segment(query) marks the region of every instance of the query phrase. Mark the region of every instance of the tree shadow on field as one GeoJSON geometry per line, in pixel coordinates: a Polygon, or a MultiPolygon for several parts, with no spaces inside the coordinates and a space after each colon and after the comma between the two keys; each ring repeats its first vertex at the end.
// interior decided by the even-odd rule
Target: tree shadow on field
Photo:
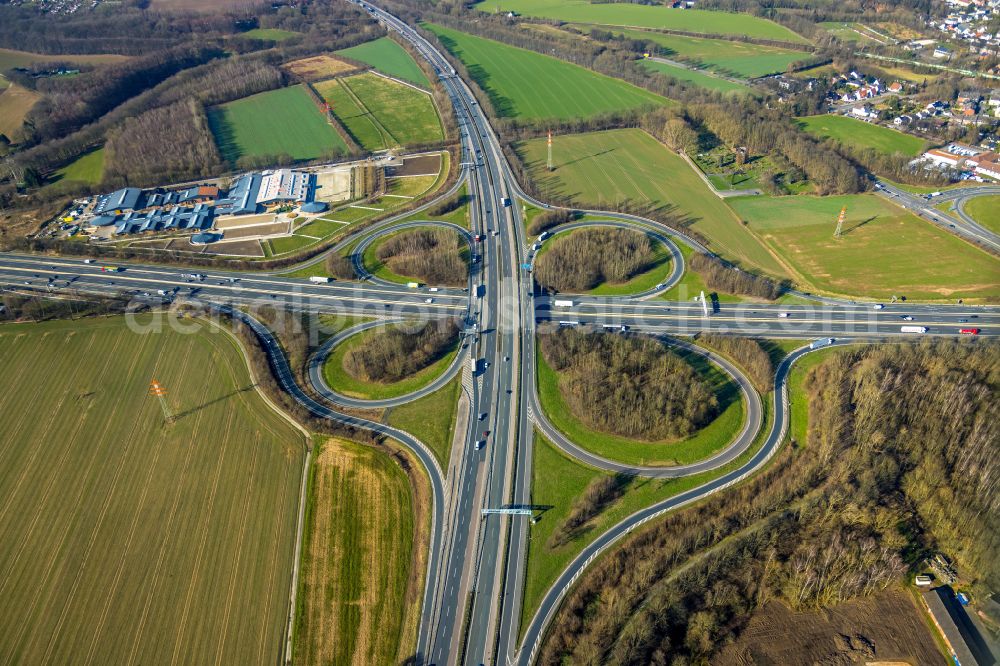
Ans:
{"type": "Polygon", "coordinates": [[[247,386],[237,389],[229,393],[212,399],[202,404],[178,413],[173,417],[178,420],[194,414],[202,410],[227,400],[242,393],[253,391],[256,387],[255,383],[247,386]]]}

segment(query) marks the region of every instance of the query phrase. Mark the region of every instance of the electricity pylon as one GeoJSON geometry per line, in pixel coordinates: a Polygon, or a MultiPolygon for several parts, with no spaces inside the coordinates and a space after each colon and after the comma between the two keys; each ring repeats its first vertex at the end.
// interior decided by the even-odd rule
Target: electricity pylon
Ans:
{"type": "Polygon", "coordinates": [[[548,131],[547,148],[547,169],[552,172],[555,168],[553,159],[552,144],[552,135],[551,130],[548,131]]]}
{"type": "Polygon", "coordinates": [[[158,399],[166,422],[168,423],[172,422],[174,418],[166,402],[166,389],[156,380],[154,378],[151,382],[149,391],[150,395],[156,396],[158,399]]]}
{"type": "Polygon", "coordinates": [[[835,231],[834,238],[840,238],[842,234],[842,229],[846,216],[846,206],[843,206],[838,218],[838,223],[835,231]]]}

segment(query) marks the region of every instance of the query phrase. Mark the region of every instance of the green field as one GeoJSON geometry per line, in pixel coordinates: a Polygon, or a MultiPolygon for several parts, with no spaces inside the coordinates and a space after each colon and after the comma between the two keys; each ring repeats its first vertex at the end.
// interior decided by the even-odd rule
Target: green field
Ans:
{"type": "Polygon", "coordinates": [[[820,138],[831,138],[855,149],[873,148],[887,155],[899,153],[909,157],[915,157],[926,149],[926,142],[920,138],[889,128],[844,116],[836,115],[819,115],[798,118],[799,124],[808,132],[820,138]]]}
{"type": "Polygon", "coordinates": [[[440,120],[431,96],[405,85],[370,73],[326,81],[315,85],[316,90],[330,103],[333,113],[357,142],[366,150],[373,151],[405,145],[423,144],[442,141],[444,137],[440,120]]]}
{"type": "Polygon", "coordinates": [[[301,34],[297,32],[271,28],[256,28],[239,34],[239,37],[269,41],[281,42],[301,34]]]}
{"type": "Polygon", "coordinates": [[[328,387],[341,394],[359,399],[382,399],[398,397],[414,392],[426,386],[445,373],[452,363],[458,350],[457,340],[453,349],[435,362],[412,375],[397,382],[385,383],[369,382],[358,379],[348,373],[344,366],[344,359],[347,353],[370,337],[385,332],[381,326],[355,334],[336,346],[325,361],[323,368],[323,376],[328,387]]]}
{"type": "Polygon", "coordinates": [[[50,181],[55,182],[61,181],[94,184],[100,183],[103,177],[105,158],[105,152],[103,147],[87,153],[71,163],[55,171],[50,181]]]}
{"type": "MultiPolygon", "coordinates": [[[[255,390],[240,349],[229,335],[200,323],[198,332],[180,333],[164,322],[163,330],[138,334],[119,318],[0,327],[0,361],[6,371],[0,377],[0,499],[0,596],[9,612],[0,613],[0,660],[9,663],[97,664],[192,663],[258,664],[280,662],[286,618],[305,437],[265,403],[255,390]],[[154,377],[167,389],[166,403],[178,419],[168,426],[148,386],[154,377]]],[[[143,326],[153,323],[149,316],[135,320],[143,326]]]]}
{"type": "Polygon", "coordinates": [[[407,591],[414,546],[414,505],[409,479],[396,460],[381,451],[342,440],[327,440],[316,455],[312,471],[311,498],[303,560],[299,629],[296,633],[295,662],[306,664],[394,664],[403,661],[413,645],[406,645],[405,616],[419,596],[407,591]]]}
{"type": "Polygon", "coordinates": [[[995,233],[1000,233],[1000,196],[982,196],[968,200],[964,205],[964,211],[981,225],[995,233]]]}
{"type": "Polygon", "coordinates": [[[750,89],[747,86],[701,72],[653,60],[641,60],[642,66],[649,71],[663,74],[708,90],[713,90],[725,93],[749,93],[750,89]]]}
{"type": "Polygon", "coordinates": [[[428,88],[430,84],[425,74],[405,50],[393,40],[387,37],[383,37],[378,39],[345,49],[340,50],[336,53],[369,65],[388,75],[428,88]]]}
{"type": "Polygon", "coordinates": [[[457,406],[462,389],[460,376],[456,376],[448,384],[431,394],[410,402],[392,408],[388,411],[386,422],[390,425],[413,435],[430,448],[443,470],[447,470],[455,431],[457,406]]]}
{"type": "MultiPolygon", "coordinates": [[[[743,78],[753,78],[785,71],[790,64],[808,57],[806,52],[771,46],[767,46],[744,42],[676,35],[640,30],[614,30],[615,34],[654,43],[667,50],[666,57],[682,61],[722,73],[743,78]]],[[[586,33],[590,26],[576,26],[586,33]]]]}
{"type": "Polygon", "coordinates": [[[270,156],[286,154],[297,160],[308,160],[325,156],[337,150],[346,151],[344,141],[328,123],[306,91],[299,85],[258,94],[209,109],[208,115],[209,123],[223,157],[233,164],[242,156],[270,156]]]}
{"type": "Polygon", "coordinates": [[[477,8],[490,13],[497,11],[508,12],[512,11],[520,15],[574,22],[628,27],[665,29],[710,34],[745,36],[781,41],[807,43],[804,38],[785,27],[767,20],[749,15],[691,9],[679,10],[659,6],[628,3],[613,3],[595,4],[585,0],[487,0],[476,4],[477,8]]]}
{"type": "Polygon", "coordinates": [[[677,351],[695,367],[719,398],[721,412],[712,422],[689,437],[680,440],[651,442],[635,440],[591,429],[573,415],[562,397],[559,374],[550,367],[540,352],[537,356],[537,373],[539,401],[551,423],[577,445],[602,457],[627,464],[672,466],[692,463],[706,458],[717,452],[732,441],[742,428],[745,418],[745,410],[739,388],[730,378],[700,356],[677,351]]]}
{"type": "Polygon", "coordinates": [[[463,62],[476,82],[487,94],[499,116],[531,119],[590,117],[599,114],[641,107],[668,104],[672,102],[645,90],[552,57],[431,24],[424,25],[437,35],[448,50],[463,62]]]}
{"type": "Polygon", "coordinates": [[[588,204],[611,210],[624,201],[646,206],[657,214],[675,218],[709,239],[713,250],[730,258],[778,275],[784,274],[782,268],[763,244],[744,226],[723,201],[713,194],[691,166],[648,134],[638,129],[625,129],[554,137],[555,172],[546,170],[546,139],[536,139],[518,144],[517,150],[544,199],[547,193],[570,199],[577,205],[588,204]]]}
{"type": "Polygon", "coordinates": [[[995,301],[1000,297],[1000,285],[996,278],[1000,266],[995,258],[930,223],[918,218],[874,194],[822,197],[806,196],[737,198],[728,200],[738,214],[785,259],[795,272],[799,286],[832,294],[880,299],[895,295],[915,299],[938,300],[959,298],[995,301]],[[848,208],[842,238],[833,238],[839,212],[844,205],[848,208]]]}

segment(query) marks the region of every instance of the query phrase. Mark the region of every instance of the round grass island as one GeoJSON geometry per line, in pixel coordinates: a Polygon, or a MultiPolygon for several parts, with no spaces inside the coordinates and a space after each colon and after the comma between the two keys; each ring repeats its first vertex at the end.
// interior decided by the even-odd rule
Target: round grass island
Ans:
{"type": "Polygon", "coordinates": [[[453,322],[447,321],[450,328],[446,331],[426,332],[431,328],[437,326],[439,322],[430,322],[421,331],[413,332],[404,324],[380,326],[366,329],[351,335],[335,346],[324,362],[322,372],[324,381],[331,390],[346,397],[363,400],[384,400],[409,395],[426,387],[442,376],[451,367],[460,349],[458,330],[453,322]],[[424,346],[425,341],[433,353],[415,354],[415,348],[424,346]],[[380,375],[371,369],[385,365],[385,373],[380,375]]]}

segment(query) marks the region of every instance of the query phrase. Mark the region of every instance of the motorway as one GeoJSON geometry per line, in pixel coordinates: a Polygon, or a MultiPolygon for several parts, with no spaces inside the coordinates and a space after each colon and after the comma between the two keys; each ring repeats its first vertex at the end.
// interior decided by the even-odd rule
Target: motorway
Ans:
{"type": "Polygon", "coordinates": [[[1000,193],[1000,187],[992,186],[961,188],[950,190],[943,190],[940,195],[928,199],[921,195],[911,193],[884,181],[876,181],[878,194],[945,229],[982,246],[995,254],[1000,253],[1000,236],[979,224],[963,212],[958,218],[934,208],[934,204],[955,200],[959,206],[966,200],[975,196],[1000,193]]]}
{"type": "MultiPolygon", "coordinates": [[[[772,425],[761,448],[741,467],[699,487],[635,513],[598,537],[563,571],[526,627],[520,626],[529,526],[525,516],[483,516],[482,509],[530,505],[534,428],[538,428],[571,456],[596,467],[652,476],[676,476],[719,467],[745,454],[764,426],[762,399],[739,369],[725,359],[675,338],[703,332],[801,339],[836,337],[836,343],[904,338],[901,326],[926,326],[928,335],[956,336],[960,328],[978,328],[982,336],[1000,335],[1000,309],[993,307],[888,303],[880,310],[869,304],[818,298],[815,305],[783,305],[767,303],[711,303],[663,300],[661,295],[684,275],[683,257],[671,237],[679,238],[696,250],[708,251],[682,232],[634,215],[597,212],[605,221],[566,224],[552,233],[596,225],[642,229],[670,249],[672,271],[657,288],[628,297],[559,296],[573,306],[557,306],[554,298],[535,292],[531,274],[520,267],[531,258],[531,239],[526,238],[518,205],[504,206],[505,199],[550,208],[522,191],[502,153],[500,144],[471,91],[440,52],[410,26],[362,0],[352,0],[406,40],[433,66],[454,106],[459,125],[463,163],[471,164],[444,198],[466,183],[471,197],[472,232],[484,236],[467,288],[412,289],[369,276],[358,256],[377,236],[421,223],[395,224],[394,217],[344,239],[335,250],[362,238],[354,259],[365,281],[320,283],[269,273],[244,273],[131,264],[114,273],[80,259],[0,253],[0,284],[18,291],[129,295],[147,303],[187,300],[205,303],[247,323],[260,338],[283,389],[316,415],[393,437],[412,450],[427,471],[433,495],[432,529],[415,662],[423,664],[529,664],[563,596],[593,558],[647,520],[724,488],[759,469],[782,444],[788,421],[785,381],[794,362],[809,351],[805,346],[786,357],[776,371],[772,425]],[[548,322],[657,335],[669,343],[706,355],[737,382],[747,406],[746,423],[737,437],[712,458],[684,467],[641,468],[599,458],[555,430],[540,408],[535,381],[535,326],[548,322]],[[477,330],[441,378],[413,394],[381,402],[343,396],[323,383],[321,366],[328,352],[348,337],[385,322],[456,317],[477,330]],[[461,373],[470,399],[468,425],[444,470],[423,443],[408,433],[337,410],[401,404],[425,395],[461,373]],[[260,304],[280,304],[293,310],[375,318],[337,333],[324,343],[309,362],[309,379],[318,399],[298,385],[276,338],[251,313],[260,304]]],[[[941,218],[936,223],[987,246],[997,238],[963,219],[951,223],[923,199],[886,190],[882,194],[941,218]]]]}

